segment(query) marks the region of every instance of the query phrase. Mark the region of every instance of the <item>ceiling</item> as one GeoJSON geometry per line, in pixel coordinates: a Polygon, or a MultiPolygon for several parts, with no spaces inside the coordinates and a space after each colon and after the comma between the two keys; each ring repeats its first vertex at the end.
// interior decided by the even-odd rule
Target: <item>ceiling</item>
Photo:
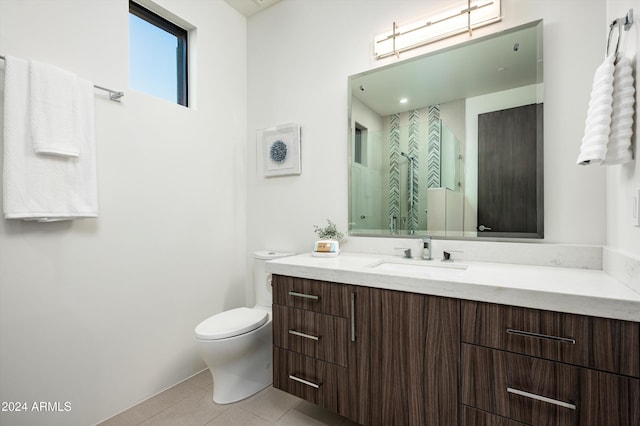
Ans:
{"type": "Polygon", "coordinates": [[[281,0],[225,0],[228,4],[245,16],[248,17],[252,15],[256,14],[280,1],[281,0]]]}
{"type": "Polygon", "coordinates": [[[395,113],[419,108],[542,82],[542,62],[541,33],[538,26],[525,25],[519,28],[496,33],[486,37],[438,51],[409,60],[365,72],[350,78],[352,94],[380,116],[385,116],[395,113]],[[401,98],[407,98],[407,104],[398,103],[401,98]]]}

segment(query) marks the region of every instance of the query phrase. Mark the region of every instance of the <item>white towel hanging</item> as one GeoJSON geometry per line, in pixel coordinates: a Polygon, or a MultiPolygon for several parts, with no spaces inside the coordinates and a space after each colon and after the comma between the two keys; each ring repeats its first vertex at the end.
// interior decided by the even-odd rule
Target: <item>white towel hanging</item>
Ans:
{"type": "Polygon", "coordinates": [[[623,164],[632,160],[631,142],[631,138],[633,134],[633,120],[635,96],[634,81],[631,64],[628,58],[621,56],[615,65],[613,90],[612,111],[612,116],[609,139],[607,146],[606,156],[602,162],[603,165],[623,164]]]}
{"type": "Polygon", "coordinates": [[[76,96],[77,75],[54,66],[30,60],[29,67],[30,124],[33,147],[36,153],[62,156],[79,157],[79,143],[74,132],[74,123],[79,113],[76,96]]]}
{"type": "Polygon", "coordinates": [[[614,55],[609,55],[597,69],[593,81],[593,85],[585,125],[585,132],[580,149],[580,153],[577,160],[578,165],[598,164],[606,157],[606,151],[609,138],[611,119],[613,95],[614,65],[614,55]]]}
{"type": "MultiPolygon", "coordinates": [[[[619,49],[622,32],[622,18],[613,21],[610,26],[604,62],[596,71],[587,116],[585,131],[577,161],[578,165],[598,164],[605,165],[622,164],[632,160],[631,143],[633,132],[635,93],[633,71],[629,59],[619,54],[619,49]],[[609,52],[615,30],[617,30],[617,38],[614,52],[609,52]]],[[[628,30],[632,23],[631,9],[625,19],[624,29],[628,30]]]]}
{"type": "Polygon", "coordinates": [[[9,219],[20,219],[42,221],[55,221],[98,216],[96,157],[95,152],[94,107],[93,86],[90,82],[80,79],[75,89],[78,105],[87,115],[87,121],[74,124],[74,130],[82,135],[78,158],[49,155],[39,155],[33,150],[29,120],[29,68],[27,60],[7,56],[5,70],[4,148],[3,167],[3,200],[4,218],[9,219]]]}

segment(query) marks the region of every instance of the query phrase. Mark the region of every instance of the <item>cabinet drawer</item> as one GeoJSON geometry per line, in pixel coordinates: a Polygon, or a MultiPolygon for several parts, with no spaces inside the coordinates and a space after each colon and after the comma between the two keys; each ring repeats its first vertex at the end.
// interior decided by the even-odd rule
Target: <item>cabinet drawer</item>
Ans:
{"type": "Polygon", "coordinates": [[[349,319],[278,305],[273,305],[273,344],[282,348],[300,353],[345,367],[347,366],[347,347],[349,336],[349,319]]]}
{"type": "Polygon", "coordinates": [[[640,377],[640,323],[578,315],[478,302],[462,301],[462,341],[523,354],[539,357],[636,377],[640,377]]]}
{"type": "Polygon", "coordinates": [[[479,410],[464,405],[462,416],[463,419],[462,426],[526,426],[525,424],[479,410]]]}
{"type": "Polygon", "coordinates": [[[640,397],[640,380],[527,356],[472,345],[462,344],[462,366],[461,395],[463,404],[531,425],[583,426],[622,425],[638,426],[640,422],[640,408],[637,402],[640,397]]]}
{"type": "Polygon", "coordinates": [[[344,416],[348,416],[348,378],[347,369],[342,367],[279,348],[274,346],[273,359],[273,369],[274,373],[273,386],[284,391],[292,394],[344,416]]]}
{"type": "Polygon", "coordinates": [[[326,282],[278,275],[273,275],[272,285],[273,287],[273,303],[286,306],[298,308],[331,315],[346,317],[349,315],[350,299],[348,286],[339,284],[334,284],[326,282]]]}

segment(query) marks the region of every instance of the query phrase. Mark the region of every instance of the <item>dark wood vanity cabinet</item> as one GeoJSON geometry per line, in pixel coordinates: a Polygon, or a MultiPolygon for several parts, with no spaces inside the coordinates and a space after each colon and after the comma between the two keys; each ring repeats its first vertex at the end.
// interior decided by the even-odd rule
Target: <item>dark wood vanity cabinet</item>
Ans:
{"type": "Polygon", "coordinates": [[[458,425],[458,407],[459,300],[280,276],[273,276],[274,386],[324,407],[364,425],[395,426],[458,425]]]}
{"type": "Polygon", "coordinates": [[[573,426],[640,425],[640,359],[638,351],[640,344],[638,323],[470,301],[461,301],[461,402],[463,406],[463,425],[473,426],[496,425],[540,425],[573,426]]]}
{"type": "Polygon", "coordinates": [[[480,426],[640,426],[640,327],[638,323],[418,294],[273,275],[274,386],[312,402],[367,426],[449,425],[480,426]]]}

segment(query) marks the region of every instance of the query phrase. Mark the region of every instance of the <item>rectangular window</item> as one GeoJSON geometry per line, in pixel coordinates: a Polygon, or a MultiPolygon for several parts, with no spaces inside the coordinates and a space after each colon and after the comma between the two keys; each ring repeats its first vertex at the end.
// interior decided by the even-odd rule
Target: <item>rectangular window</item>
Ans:
{"type": "Polygon", "coordinates": [[[367,166],[366,162],[367,134],[367,129],[356,122],[355,127],[354,154],[354,162],[367,166]]]}
{"type": "Polygon", "coordinates": [[[187,46],[188,32],[180,27],[130,0],[129,5],[129,79],[130,87],[148,94],[168,100],[188,107],[187,60],[187,46]]]}

